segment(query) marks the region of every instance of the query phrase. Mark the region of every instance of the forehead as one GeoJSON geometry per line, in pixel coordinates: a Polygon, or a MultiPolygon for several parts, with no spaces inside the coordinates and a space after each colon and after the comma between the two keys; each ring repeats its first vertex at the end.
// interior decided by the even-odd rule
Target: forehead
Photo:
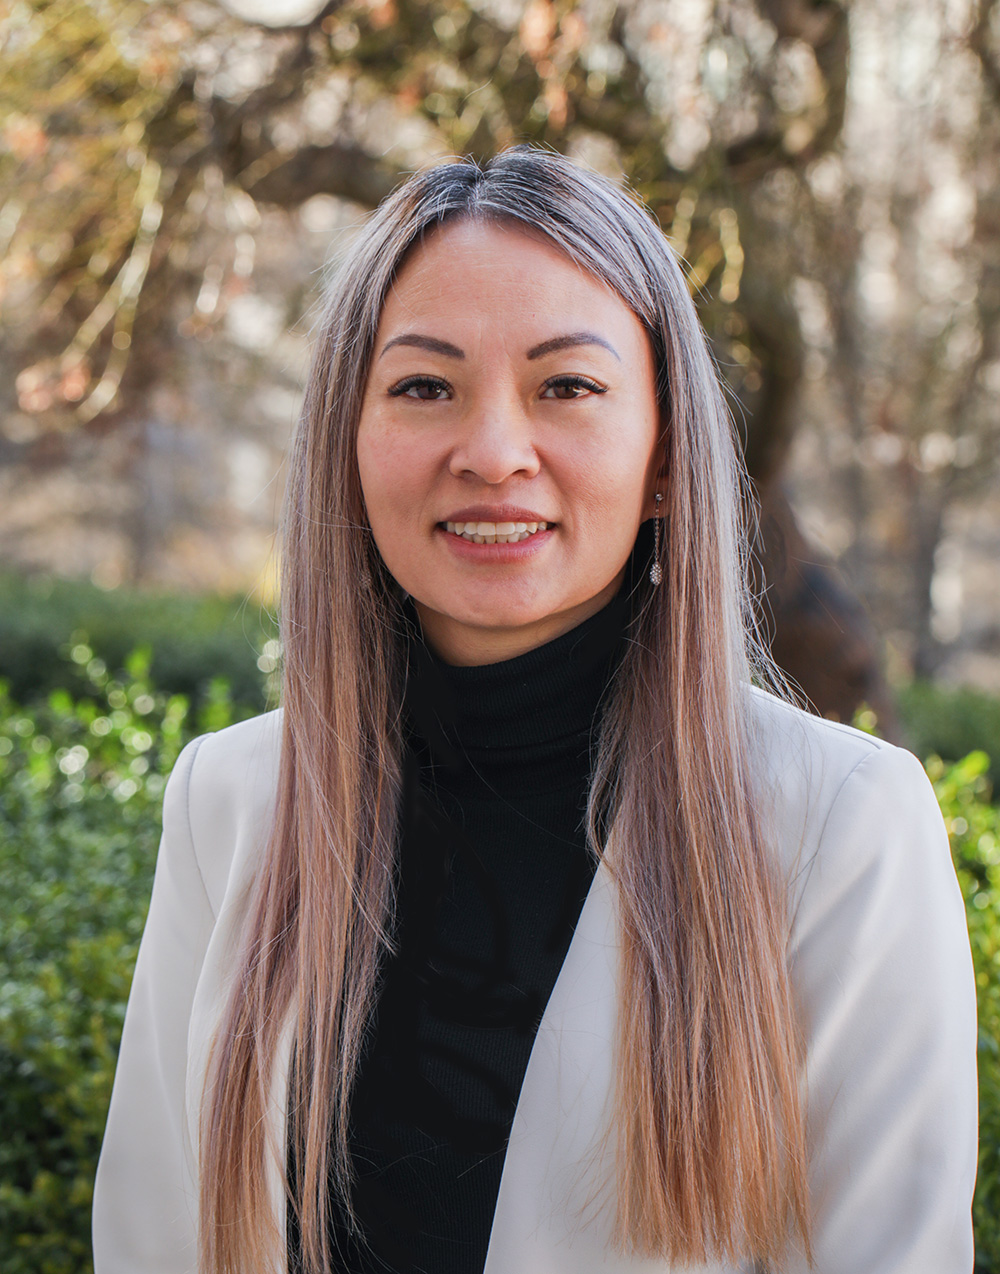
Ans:
{"type": "Polygon", "coordinates": [[[387,338],[395,328],[418,318],[466,318],[471,314],[501,318],[527,326],[550,322],[561,315],[566,322],[586,317],[644,333],[638,318],[610,286],[573,260],[549,238],[526,227],[465,219],[434,228],[408,252],[383,305],[379,336],[387,338]]]}

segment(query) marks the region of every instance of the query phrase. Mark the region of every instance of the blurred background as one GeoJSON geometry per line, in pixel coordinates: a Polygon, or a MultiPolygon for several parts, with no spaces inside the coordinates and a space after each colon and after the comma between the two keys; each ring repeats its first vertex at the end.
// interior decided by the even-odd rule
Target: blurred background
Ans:
{"type": "Polygon", "coordinates": [[[0,553],[7,572],[88,582],[106,594],[137,588],[274,598],[272,532],[280,500],[282,460],[297,412],[324,266],[348,248],[355,226],[404,173],[442,155],[484,155],[520,139],[549,144],[627,182],[649,203],[682,257],[715,347],[763,506],[761,546],[777,657],[822,713],[846,719],[865,701],[897,732],[891,694],[915,681],[1000,693],[1000,418],[1000,5],[994,0],[857,0],[667,0],[367,2],[325,5],[289,0],[182,3],[56,0],[8,5],[3,29],[0,208],[0,553]]]}
{"type": "Polygon", "coordinates": [[[163,778],[184,739],[273,702],[280,651],[273,617],[279,573],[273,534],[323,280],[371,208],[407,173],[441,156],[489,154],[518,140],[545,143],[629,184],[650,206],[681,256],[722,373],[760,504],[757,569],[774,656],[822,714],[884,733],[918,752],[938,786],[967,900],[981,991],[984,1157],[976,1208],[980,1271],[1000,1269],[1000,831],[992,794],[1000,747],[1000,0],[369,0],[321,5],[315,0],[9,0],[0,7],[0,791],[0,893],[15,904],[0,933],[0,1124],[15,1131],[0,1149],[0,1266],[6,1274],[89,1269],[86,1210],[130,973],[148,891],[163,778]]]}

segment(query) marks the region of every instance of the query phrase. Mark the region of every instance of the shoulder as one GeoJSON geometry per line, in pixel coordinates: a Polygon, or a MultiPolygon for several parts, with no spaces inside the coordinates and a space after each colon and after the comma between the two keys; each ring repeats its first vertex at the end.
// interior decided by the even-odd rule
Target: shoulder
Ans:
{"type": "Polygon", "coordinates": [[[816,716],[757,688],[751,688],[749,698],[749,716],[751,740],[760,765],[759,772],[765,781],[794,779],[800,772],[812,786],[839,783],[858,765],[881,753],[893,754],[902,751],[886,742],[854,728],[816,716]]]}
{"type": "Polygon", "coordinates": [[[816,717],[756,689],[751,696],[751,739],[754,752],[759,803],[796,902],[823,881],[828,889],[871,873],[902,878],[924,870],[942,878],[953,875],[943,821],[929,780],[916,756],[906,750],[852,728],[816,717]]]}
{"type": "Polygon", "coordinates": [[[164,804],[164,829],[171,827],[188,837],[213,909],[218,914],[238,860],[260,854],[266,839],[273,811],[279,767],[282,713],[276,710],[191,740],[179,757],[168,783],[164,804]]]}
{"type": "Polygon", "coordinates": [[[923,767],[911,753],[848,728],[809,716],[772,698],[754,695],[755,737],[760,749],[761,801],[773,811],[776,850],[787,871],[789,898],[787,960],[803,1049],[803,1087],[809,1138],[816,1268],[831,1272],[862,1270],[970,1270],[972,1258],[969,1210],[976,1170],[976,998],[964,909],[940,809],[923,767]]]}
{"type": "Polygon", "coordinates": [[[232,783],[243,786],[249,779],[272,773],[276,778],[283,712],[277,710],[253,717],[212,733],[204,734],[193,740],[188,746],[195,754],[191,769],[201,777],[210,774],[216,782],[232,783]]]}

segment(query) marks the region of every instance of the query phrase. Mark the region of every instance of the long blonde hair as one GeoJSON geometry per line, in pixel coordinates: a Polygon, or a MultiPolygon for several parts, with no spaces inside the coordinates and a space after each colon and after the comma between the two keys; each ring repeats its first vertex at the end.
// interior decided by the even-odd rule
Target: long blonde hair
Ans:
{"type": "Polygon", "coordinates": [[[610,867],[618,892],[622,952],[615,1105],[617,1241],[621,1249],[678,1263],[749,1258],[779,1265],[795,1232],[809,1251],[805,1137],[799,1083],[800,1047],[787,974],[785,890],[753,796],[748,685],[768,664],[754,640],[741,521],[742,471],[713,365],[681,269],[650,215],[624,191],[555,154],[516,146],[482,165],[467,160],[442,164],[409,178],[371,217],[328,296],[290,465],[283,534],[282,621],[284,660],[282,745],[274,823],[256,886],[239,965],[213,1047],[201,1124],[201,1258],[204,1274],[239,1274],[281,1263],[280,1226],[266,1188],[270,1148],[266,1135],[274,1066],[285,1024],[294,1015],[289,1135],[296,1190],[288,1192],[298,1220],[305,1274],[327,1271],[331,1183],[352,1219],[349,1114],[353,1078],[376,994],[378,962],[390,943],[400,782],[402,662],[399,596],[368,531],[355,451],[356,431],[382,305],[403,259],[434,226],[463,218],[530,228],[614,290],[637,315],[649,335],[657,365],[667,467],[662,587],[645,590],[604,719],[588,819],[592,851],[603,853],[598,829],[613,821],[610,867]]]}

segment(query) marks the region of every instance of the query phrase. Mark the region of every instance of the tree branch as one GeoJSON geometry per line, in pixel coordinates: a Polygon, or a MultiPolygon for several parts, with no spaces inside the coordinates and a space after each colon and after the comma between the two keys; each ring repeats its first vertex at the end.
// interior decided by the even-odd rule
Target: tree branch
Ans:
{"type": "Polygon", "coordinates": [[[328,194],[374,208],[397,184],[401,175],[397,169],[368,154],[358,147],[343,143],[334,143],[328,146],[308,146],[287,155],[255,179],[251,175],[250,181],[241,181],[238,173],[228,175],[241,184],[254,199],[286,208],[295,208],[316,194],[328,194]]]}
{"type": "Polygon", "coordinates": [[[992,46],[992,32],[993,20],[997,5],[997,0],[981,0],[975,20],[970,30],[969,43],[980,63],[984,78],[997,104],[1000,104],[1000,55],[992,46]]]}

